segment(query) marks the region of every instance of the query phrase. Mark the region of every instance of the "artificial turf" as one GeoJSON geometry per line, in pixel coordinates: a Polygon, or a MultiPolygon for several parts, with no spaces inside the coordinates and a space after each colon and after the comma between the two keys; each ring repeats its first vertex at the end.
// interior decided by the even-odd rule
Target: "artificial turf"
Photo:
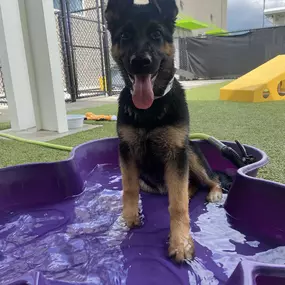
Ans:
{"type": "Polygon", "coordinates": [[[9,129],[11,127],[10,122],[0,122],[0,132],[2,130],[9,129]]]}
{"type": "MultiPolygon", "coordinates": [[[[268,179],[280,182],[285,183],[285,151],[284,145],[285,135],[284,128],[285,116],[285,102],[251,103],[240,103],[219,101],[219,88],[225,84],[215,84],[190,90],[187,91],[187,99],[191,115],[191,132],[202,132],[212,135],[221,140],[233,140],[238,139],[240,142],[255,146],[265,151],[268,155],[270,159],[270,163],[265,167],[260,170],[259,176],[268,179]]],[[[5,166],[37,161],[47,161],[60,160],[68,156],[68,153],[6,140],[0,140],[0,168],[5,166]]],[[[104,126],[51,141],[55,143],[70,146],[75,146],[86,141],[106,137],[112,137],[116,135],[115,128],[115,122],[98,122],[96,123],[104,126]]],[[[116,114],[117,104],[111,104],[82,110],[74,112],[83,114],[88,111],[98,114],[116,114]]]]}

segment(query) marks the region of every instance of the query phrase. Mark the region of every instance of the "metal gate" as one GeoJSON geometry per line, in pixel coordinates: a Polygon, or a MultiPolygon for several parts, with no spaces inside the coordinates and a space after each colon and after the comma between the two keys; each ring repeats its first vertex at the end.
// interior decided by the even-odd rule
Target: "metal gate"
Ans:
{"type": "Polygon", "coordinates": [[[111,89],[110,58],[108,44],[108,36],[104,19],[104,1],[98,0],[54,0],[56,22],[57,26],[59,44],[61,52],[62,72],[62,76],[65,88],[66,100],[76,101],[76,99],[80,98],[107,94],[111,95],[111,89]]]}

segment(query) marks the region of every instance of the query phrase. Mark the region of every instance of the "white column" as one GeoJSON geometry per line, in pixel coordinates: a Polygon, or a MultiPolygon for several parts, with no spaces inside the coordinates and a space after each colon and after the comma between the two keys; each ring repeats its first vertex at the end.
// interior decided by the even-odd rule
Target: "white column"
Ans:
{"type": "Polygon", "coordinates": [[[18,0],[0,0],[0,55],[7,98],[9,106],[9,110],[12,130],[20,130],[35,127],[36,123],[35,120],[34,111],[31,93],[30,80],[29,76],[22,30],[18,0]]]}
{"type": "Polygon", "coordinates": [[[36,111],[38,108],[41,119],[41,128],[45,130],[56,131],[60,133],[68,131],[64,94],[61,73],[60,57],[54,12],[52,0],[24,0],[25,8],[29,40],[34,71],[34,78],[37,91],[37,104],[35,105],[36,111]]]}

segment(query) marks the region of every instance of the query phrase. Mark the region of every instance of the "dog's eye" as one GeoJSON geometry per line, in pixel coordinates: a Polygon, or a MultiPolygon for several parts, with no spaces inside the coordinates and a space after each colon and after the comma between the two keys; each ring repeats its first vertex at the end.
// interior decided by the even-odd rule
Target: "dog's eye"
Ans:
{"type": "Polygon", "coordinates": [[[153,40],[159,40],[162,36],[162,35],[161,31],[157,30],[153,32],[150,34],[150,35],[153,40]]]}
{"type": "Polygon", "coordinates": [[[121,39],[124,40],[129,40],[131,38],[131,34],[128,32],[123,32],[121,35],[121,39]]]}

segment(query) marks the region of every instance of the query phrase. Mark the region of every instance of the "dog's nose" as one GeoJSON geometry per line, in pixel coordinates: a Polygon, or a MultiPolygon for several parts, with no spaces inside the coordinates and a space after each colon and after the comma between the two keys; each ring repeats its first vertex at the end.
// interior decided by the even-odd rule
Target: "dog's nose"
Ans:
{"type": "Polygon", "coordinates": [[[146,68],[150,66],[152,62],[150,55],[146,54],[144,55],[134,55],[130,58],[130,62],[132,67],[137,70],[141,68],[146,68]]]}

